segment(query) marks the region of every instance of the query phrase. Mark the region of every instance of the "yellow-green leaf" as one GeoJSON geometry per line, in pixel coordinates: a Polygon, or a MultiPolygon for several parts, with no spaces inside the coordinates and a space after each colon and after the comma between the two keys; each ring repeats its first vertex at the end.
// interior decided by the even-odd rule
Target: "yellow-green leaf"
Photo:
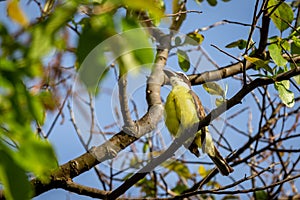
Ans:
{"type": "Polygon", "coordinates": [[[220,97],[225,97],[225,93],[221,86],[218,83],[214,82],[206,82],[208,83],[205,83],[204,82],[203,87],[209,94],[213,95],[222,96],[220,97]]]}
{"type": "Polygon", "coordinates": [[[176,193],[176,194],[180,194],[184,191],[188,189],[188,186],[180,182],[181,183],[176,184],[176,185],[173,189],[172,187],[172,191],[176,193]]]}
{"type": "Polygon", "coordinates": [[[58,165],[55,154],[51,145],[48,141],[42,140],[32,134],[31,135],[27,135],[28,138],[24,139],[21,144],[19,149],[19,153],[17,154],[16,155],[16,159],[20,165],[34,173],[37,176],[43,181],[48,181],[50,171],[56,168],[58,165]],[[39,155],[44,155],[42,156],[37,156],[39,155]]]}
{"type": "Polygon", "coordinates": [[[261,190],[259,191],[255,191],[255,196],[257,200],[262,200],[269,199],[268,194],[266,191],[261,190]]]}
{"type": "Polygon", "coordinates": [[[137,10],[146,10],[151,13],[151,16],[156,17],[154,18],[158,19],[162,17],[163,17],[163,9],[161,9],[160,4],[156,4],[158,3],[154,0],[141,1],[131,0],[122,0],[122,4],[127,6],[132,9],[137,10]]]}
{"type": "Polygon", "coordinates": [[[168,160],[161,165],[167,169],[171,170],[178,174],[180,176],[184,178],[190,178],[191,176],[191,174],[187,166],[182,163],[177,161],[173,159],[170,160],[168,160]]]}
{"type": "Polygon", "coordinates": [[[287,64],[287,60],[284,59],[281,52],[282,50],[280,46],[278,44],[274,43],[274,44],[269,45],[268,50],[269,48],[270,55],[273,60],[277,66],[285,66],[287,64]]]}
{"type": "Polygon", "coordinates": [[[193,32],[189,33],[186,35],[184,44],[188,44],[196,46],[201,44],[203,42],[204,38],[204,36],[203,35],[196,32],[193,32]]]}
{"type": "Polygon", "coordinates": [[[20,7],[19,2],[18,0],[9,0],[7,4],[7,15],[14,21],[20,25],[24,27],[28,26],[29,24],[28,18],[27,17],[23,11],[20,7]]]}
{"type": "MultiPolygon", "coordinates": [[[[120,47],[117,48],[123,48],[125,53],[127,51],[134,56],[135,60],[137,61],[139,66],[141,65],[144,66],[151,66],[148,64],[153,63],[154,58],[154,54],[153,49],[149,40],[149,36],[145,30],[141,28],[136,20],[126,18],[122,20],[122,26],[124,31],[126,31],[121,34],[123,45],[120,41],[120,47]],[[135,38],[139,38],[138,40],[135,38]]],[[[134,63],[123,63],[125,64],[127,69],[134,68],[134,63]]]]}
{"type": "Polygon", "coordinates": [[[261,59],[254,57],[250,57],[246,55],[245,54],[244,58],[251,63],[256,65],[257,69],[262,68],[263,68],[272,74],[273,74],[273,71],[268,64],[269,61],[265,61],[261,59]]]}
{"type": "Polygon", "coordinates": [[[210,170],[206,170],[204,166],[202,165],[200,165],[198,169],[198,171],[199,175],[203,178],[207,176],[210,172],[210,170]]]}
{"type": "Polygon", "coordinates": [[[4,192],[6,199],[11,200],[29,200],[31,196],[31,189],[30,184],[27,177],[24,169],[20,167],[20,165],[14,161],[13,157],[9,152],[2,149],[4,147],[1,147],[0,150],[1,159],[0,166],[0,180],[4,187],[4,192]]]}
{"type": "Polygon", "coordinates": [[[178,63],[181,69],[186,72],[187,71],[189,70],[190,66],[190,62],[189,57],[185,51],[178,49],[177,51],[178,63]]]}
{"type": "Polygon", "coordinates": [[[300,75],[295,76],[293,77],[296,82],[296,83],[300,85],[300,75]]]}
{"type": "Polygon", "coordinates": [[[246,40],[240,39],[239,40],[232,42],[225,46],[227,48],[233,48],[237,47],[242,50],[242,49],[246,48],[247,42],[246,40]]]}
{"type": "Polygon", "coordinates": [[[288,86],[289,86],[286,82],[282,81],[280,82],[275,82],[275,84],[274,85],[276,90],[278,91],[280,99],[281,99],[284,104],[288,107],[293,107],[295,103],[294,94],[293,92],[289,90],[288,86]]]}
{"type": "Polygon", "coordinates": [[[292,22],[294,18],[294,14],[292,9],[289,4],[286,3],[281,1],[275,0],[269,0],[268,3],[269,11],[271,12],[273,8],[275,8],[280,2],[280,4],[273,13],[272,12],[271,18],[276,27],[281,31],[283,31],[287,29],[292,22]]]}

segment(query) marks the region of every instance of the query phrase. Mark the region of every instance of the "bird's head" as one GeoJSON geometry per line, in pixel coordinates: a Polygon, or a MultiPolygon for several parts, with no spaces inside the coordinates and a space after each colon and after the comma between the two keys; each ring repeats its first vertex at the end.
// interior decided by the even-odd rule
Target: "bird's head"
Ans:
{"type": "Polygon", "coordinates": [[[166,69],[163,70],[165,74],[169,79],[169,82],[166,83],[169,83],[173,87],[177,86],[181,86],[185,87],[189,89],[191,88],[191,84],[188,78],[184,73],[180,72],[176,72],[166,69]]]}

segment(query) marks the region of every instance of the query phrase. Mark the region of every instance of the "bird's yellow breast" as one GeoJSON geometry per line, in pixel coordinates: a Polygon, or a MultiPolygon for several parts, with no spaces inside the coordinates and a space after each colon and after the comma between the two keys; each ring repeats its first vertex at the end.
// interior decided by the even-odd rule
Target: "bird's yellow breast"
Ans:
{"type": "Polygon", "coordinates": [[[186,128],[190,126],[199,121],[195,104],[192,96],[189,89],[185,87],[181,86],[175,86],[169,94],[166,101],[165,106],[165,122],[168,129],[173,136],[177,136],[180,128],[181,125],[183,127],[181,128],[186,128]]]}

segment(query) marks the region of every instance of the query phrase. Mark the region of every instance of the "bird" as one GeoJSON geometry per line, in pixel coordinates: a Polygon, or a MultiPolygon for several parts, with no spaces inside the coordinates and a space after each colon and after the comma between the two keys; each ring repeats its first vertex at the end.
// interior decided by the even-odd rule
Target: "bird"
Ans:
{"type": "MultiPolygon", "coordinates": [[[[180,72],[176,72],[166,69],[163,70],[169,81],[166,83],[171,85],[172,89],[168,95],[165,104],[165,123],[170,133],[175,137],[179,137],[182,131],[192,126],[193,124],[198,123],[205,117],[205,111],[199,98],[196,94],[191,88],[191,84],[188,78],[184,73],[180,72]]],[[[208,132],[207,127],[204,127],[195,134],[194,138],[190,139],[184,143],[185,148],[189,149],[189,151],[199,158],[200,154],[199,149],[202,149],[202,152],[207,154],[214,163],[219,171],[223,176],[228,176],[233,170],[233,169],[222,156],[214,144],[213,140],[210,133],[208,132]]]]}

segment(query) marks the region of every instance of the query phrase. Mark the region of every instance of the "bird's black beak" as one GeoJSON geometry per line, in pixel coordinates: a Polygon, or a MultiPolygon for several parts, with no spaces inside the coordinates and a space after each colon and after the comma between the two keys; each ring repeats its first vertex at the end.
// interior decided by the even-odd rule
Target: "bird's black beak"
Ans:
{"type": "Polygon", "coordinates": [[[170,70],[166,69],[163,70],[163,71],[168,78],[173,77],[171,76],[176,76],[176,73],[170,70]]]}
{"type": "Polygon", "coordinates": [[[170,70],[166,69],[163,70],[163,71],[165,75],[165,79],[164,84],[168,85],[172,85],[170,83],[170,78],[177,75],[176,74],[176,73],[170,70]]]}

